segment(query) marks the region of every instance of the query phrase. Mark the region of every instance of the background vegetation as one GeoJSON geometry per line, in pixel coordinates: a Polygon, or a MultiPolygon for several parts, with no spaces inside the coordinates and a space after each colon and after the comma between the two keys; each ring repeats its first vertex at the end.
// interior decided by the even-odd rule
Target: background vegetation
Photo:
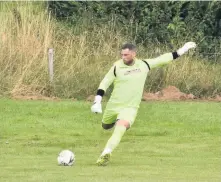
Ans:
{"type": "Polygon", "coordinates": [[[197,96],[201,97],[208,96],[214,96],[221,93],[221,61],[220,57],[221,11],[221,6],[219,2],[102,2],[55,2],[52,1],[48,2],[0,2],[0,19],[1,23],[0,36],[0,92],[2,95],[19,94],[25,95],[34,94],[42,94],[48,96],[55,96],[65,98],[73,98],[71,97],[83,98],[95,93],[99,83],[104,75],[110,67],[119,57],[120,46],[126,42],[132,42],[138,44],[139,54],[139,58],[148,58],[158,56],[163,53],[175,50],[186,42],[191,40],[198,42],[198,48],[181,58],[177,62],[166,67],[151,71],[148,77],[145,89],[146,91],[155,92],[169,85],[173,85],[187,93],[192,93],[197,96]],[[48,49],[53,47],[55,51],[54,80],[53,84],[49,84],[48,69],[48,49]]]}

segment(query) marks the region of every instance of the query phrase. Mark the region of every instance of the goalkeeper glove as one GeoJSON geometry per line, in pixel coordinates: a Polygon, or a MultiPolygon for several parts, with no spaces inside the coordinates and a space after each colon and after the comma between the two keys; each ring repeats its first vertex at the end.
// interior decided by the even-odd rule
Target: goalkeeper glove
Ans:
{"type": "Polygon", "coordinates": [[[91,110],[93,113],[102,113],[102,107],[101,103],[102,97],[100,95],[96,95],[98,96],[95,96],[94,104],[92,105],[91,110]]]}
{"type": "Polygon", "coordinates": [[[188,50],[196,47],[196,43],[194,42],[188,42],[186,43],[185,43],[183,47],[177,50],[177,54],[180,56],[187,52],[188,50]]]}

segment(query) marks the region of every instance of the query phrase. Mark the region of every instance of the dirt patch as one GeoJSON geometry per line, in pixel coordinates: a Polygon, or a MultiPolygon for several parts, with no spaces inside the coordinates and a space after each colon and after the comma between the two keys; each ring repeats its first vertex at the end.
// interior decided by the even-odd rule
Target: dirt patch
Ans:
{"type": "Polygon", "coordinates": [[[221,101],[221,96],[217,95],[215,99],[217,101],[221,101]]]}
{"type": "Polygon", "coordinates": [[[54,101],[60,101],[60,99],[56,97],[47,97],[40,95],[26,95],[28,96],[22,95],[12,95],[11,97],[12,99],[23,100],[39,100],[54,101]]]}
{"type": "Polygon", "coordinates": [[[208,99],[204,98],[204,100],[213,101],[221,102],[221,96],[220,95],[216,95],[216,97],[214,98],[206,98],[208,99]]]}
{"type": "Polygon", "coordinates": [[[149,93],[145,92],[143,94],[142,100],[145,101],[155,100],[159,100],[159,95],[153,93],[149,93]]]}
{"type": "MultiPolygon", "coordinates": [[[[221,96],[219,95],[213,98],[198,98],[192,94],[187,94],[182,92],[177,88],[173,86],[169,86],[164,89],[155,93],[151,93],[145,92],[143,94],[142,100],[145,101],[173,101],[188,100],[207,101],[212,101],[221,102],[221,96]]],[[[43,89],[44,88],[40,88],[31,86],[24,85],[20,85],[20,86],[14,89],[11,93],[11,97],[12,99],[25,100],[38,100],[55,101],[59,101],[62,99],[55,97],[48,97],[43,94],[41,94],[43,89]]],[[[94,100],[95,95],[91,95],[87,97],[86,101],[91,102],[95,101],[94,100]]],[[[108,101],[108,97],[103,97],[102,101],[108,101]]],[[[78,100],[74,98],[70,99],[73,101],[77,101],[78,100]]]]}
{"type": "MultiPolygon", "coordinates": [[[[191,94],[187,94],[182,92],[177,88],[174,86],[168,86],[162,90],[155,93],[152,93],[144,92],[142,97],[142,101],[191,101],[195,100],[200,101],[216,101],[221,102],[221,96],[218,95],[214,98],[197,98],[195,95],[191,94]]],[[[93,102],[95,96],[93,95],[91,95],[87,97],[86,101],[93,102]]],[[[107,98],[103,98],[103,100],[108,101],[108,99],[107,98]]]]}
{"type": "Polygon", "coordinates": [[[94,95],[91,95],[87,97],[86,101],[91,102],[93,102],[95,97],[94,95]]]}
{"type": "Polygon", "coordinates": [[[12,99],[25,100],[38,100],[55,101],[59,101],[60,99],[56,97],[48,97],[41,94],[44,90],[44,88],[37,86],[33,86],[25,85],[21,84],[13,89],[10,94],[12,99]]]}
{"type": "Polygon", "coordinates": [[[192,94],[186,94],[182,92],[177,88],[173,86],[169,86],[161,91],[154,93],[150,93],[144,92],[142,99],[143,101],[158,100],[163,100],[161,101],[168,100],[192,100],[197,98],[192,94]]]}

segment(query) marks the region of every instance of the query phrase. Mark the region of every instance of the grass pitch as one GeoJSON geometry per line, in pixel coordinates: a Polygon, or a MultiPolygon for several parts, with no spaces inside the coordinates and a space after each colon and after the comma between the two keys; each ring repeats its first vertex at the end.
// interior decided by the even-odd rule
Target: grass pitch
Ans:
{"type": "Polygon", "coordinates": [[[69,182],[143,182],[170,181],[175,182],[179,181],[186,182],[202,182],[206,181],[217,182],[221,180],[221,104],[209,102],[156,102],[142,103],[136,121],[130,130],[125,134],[120,145],[114,152],[109,166],[103,167],[97,167],[95,163],[112,131],[103,131],[101,128],[101,121],[102,115],[95,115],[90,112],[91,103],[81,102],[63,101],[57,102],[35,101],[19,101],[4,99],[0,99],[0,182],[16,182],[20,181],[25,182],[58,182],[62,181],[69,182]],[[58,153],[64,149],[70,149],[76,154],[76,162],[74,166],[70,167],[58,166],[56,161],[58,153]]]}

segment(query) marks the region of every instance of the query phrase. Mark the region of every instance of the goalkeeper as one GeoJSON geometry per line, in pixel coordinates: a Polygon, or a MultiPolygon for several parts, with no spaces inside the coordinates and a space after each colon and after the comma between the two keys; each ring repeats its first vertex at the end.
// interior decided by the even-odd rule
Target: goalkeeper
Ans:
{"type": "Polygon", "coordinates": [[[188,50],[196,47],[196,44],[193,42],[187,42],[183,47],[174,52],[164,54],[156,58],[152,59],[145,59],[143,60],[136,58],[136,47],[132,44],[126,44],[122,46],[121,53],[121,60],[115,62],[106,75],[100,84],[95,97],[95,101],[90,110],[95,113],[102,113],[102,108],[101,104],[102,98],[105,92],[110,85],[114,82],[114,88],[110,98],[106,106],[102,121],[102,127],[107,130],[115,126],[115,128],[112,135],[108,141],[101,155],[97,161],[97,165],[102,166],[107,165],[110,159],[111,154],[120,142],[123,135],[132,125],[134,123],[141,100],[144,86],[147,75],[150,70],[161,66],[167,64],[171,62],[188,51],[188,50]]]}

